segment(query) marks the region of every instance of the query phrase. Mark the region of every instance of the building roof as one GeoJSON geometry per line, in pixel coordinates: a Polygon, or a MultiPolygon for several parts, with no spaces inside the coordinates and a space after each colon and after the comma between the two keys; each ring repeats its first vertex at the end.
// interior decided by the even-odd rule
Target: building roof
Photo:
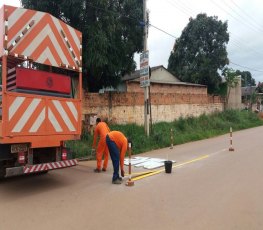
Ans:
{"type": "MultiPolygon", "coordinates": [[[[177,81],[178,82],[172,81],[166,81],[160,80],[162,79],[156,80],[150,79],[151,84],[152,83],[164,84],[181,85],[196,86],[203,87],[207,87],[204,85],[198,84],[185,82],[177,81]]],[[[140,70],[136,70],[136,71],[130,74],[126,74],[122,79],[122,81],[132,81],[139,82],[140,80],[140,70]]],[[[151,72],[153,72],[157,70],[162,68],[166,71],[173,75],[176,80],[177,78],[175,76],[162,65],[158,65],[160,66],[151,67],[151,72]]]]}
{"type": "Polygon", "coordinates": [[[122,81],[127,81],[134,80],[140,77],[140,70],[136,70],[136,71],[130,74],[127,74],[122,77],[122,81]]]}
{"type": "Polygon", "coordinates": [[[245,96],[250,95],[254,93],[257,87],[258,86],[249,86],[245,87],[241,87],[242,96],[245,96]]]}

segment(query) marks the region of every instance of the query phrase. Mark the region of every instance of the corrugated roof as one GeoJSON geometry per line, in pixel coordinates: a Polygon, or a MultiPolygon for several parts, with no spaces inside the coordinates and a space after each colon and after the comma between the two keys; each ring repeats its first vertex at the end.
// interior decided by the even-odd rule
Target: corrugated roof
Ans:
{"type": "Polygon", "coordinates": [[[130,74],[126,74],[126,75],[122,77],[122,81],[125,81],[134,80],[140,77],[140,72],[141,71],[137,70],[136,71],[130,74]]]}
{"type": "Polygon", "coordinates": [[[242,96],[250,95],[254,93],[257,87],[258,86],[249,86],[245,87],[241,87],[241,92],[242,96]]]}
{"type": "MultiPolygon", "coordinates": [[[[192,83],[182,82],[170,82],[166,81],[166,82],[159,80],[150,80],[151,83],[165,84],[180,85],[196,86],[207,87],[204,85],[192,83]]],[[[126,74],[122,79],[122,81],[134,81],[139,82],[140,80],[140,70],[136,70],[136,71],[130,74],[126,74]]],[[[160,65],[159,66],[151,67],[151,72],[152,72],[158,69],[163,68],[170,73],[164,66],[160,65]]],[[[171,74],[173,75],[172,72],[171,74]]]]}

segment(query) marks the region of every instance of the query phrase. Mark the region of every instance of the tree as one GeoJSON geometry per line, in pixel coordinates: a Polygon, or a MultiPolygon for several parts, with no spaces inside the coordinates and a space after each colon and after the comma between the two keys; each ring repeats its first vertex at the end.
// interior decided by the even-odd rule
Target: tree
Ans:
{"type": "Polygon", "coordinates": [[[252,76],[250,72],[248,71],[242,71],[238,70],[236,71],[237,75],[241,75],[241,86],[243,87],[250,86],[254,86],[256,85],[254,77],[253,79],[252,76]]]}
{"type": "Polygon", "coordinates": [[[256,92],[259,93],[263,93],[263,83],[262,82],[258,82],[258,84],[256,88],[256,92]]]}
{"type": "Polygon", "coordinates": [[[104,86],[116,86],[119,81],[121,76],[127,73],[134,71],[136,67],[134,60],[134,52],[142,52],[143,46],[142,40],[143,34],[143,29],[139,23],[143,16],[143,6],[141,0],[78,0],[63,0],[59,1],[53,0],[44,0],[40,1],[30,0],[21,0],[23,7],[30,9],[38,10],[51,13],[54,16],[59,18],[70,25],[79,30],[83,33],[83,83],[89,87],[90,91],[96,91],[104,86]]]}
{"type": "Polygon", "coordinates": [[[225,65],[229,63],[227,56],[226,45],[229,40],[229,35],[227,31],[227,22],[222,22],[216,17],[209,17],[205,14],[200,14],[194,19],[190,18],[189,22],[178,39],[176,39],[175,44],[168,61],[168,69],[173,73],[181,80],[187,82],[203,84],[208,86],[208,92],[212,93],[216,91],[221,80],[218,71],[223,69],[225,65]]]}

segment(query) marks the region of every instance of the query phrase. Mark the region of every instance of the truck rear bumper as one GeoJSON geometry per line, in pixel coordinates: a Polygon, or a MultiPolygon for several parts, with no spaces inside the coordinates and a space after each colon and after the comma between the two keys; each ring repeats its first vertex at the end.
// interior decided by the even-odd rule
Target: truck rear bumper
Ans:
{"type": "Polygon", "coordinates": [[[9,177],[26,174],[42,172],[52,170],[58,169],[75,166],[79,163],[78,162],[76,159],[71,159],[73,160],[69,160],[54,162],[47,163],[34,165],[29,165],[18,167],[6,168],[6,176],[4,177],[9,177]]]}

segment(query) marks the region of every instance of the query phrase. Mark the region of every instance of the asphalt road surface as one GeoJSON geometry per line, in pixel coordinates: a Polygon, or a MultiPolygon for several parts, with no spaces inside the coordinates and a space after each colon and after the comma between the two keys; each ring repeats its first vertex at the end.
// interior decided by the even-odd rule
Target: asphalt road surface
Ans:
{"type": "MultiPolygon", "coordinates": [[[[234,152],[229,152],[230,142],[229,134],[210,139],[176,146],[172,149],[168,148],[150,152],[140,155],[153,157],[166,158],[176,161],[170,175],[164,172],[135,181],[135,186],[127,187],[124,183],[120,185],[111,184],[112,168],[110,160],[108,172],[96,174],[93,171],[96,161],[81,162],[77,167],[50,172],[46,175],[10,178],[0,182],[0,230],[36,230],[58,229],[69,230],[127,230],[131,229],[135,230],[173,230],[177,229],[184,230],[263,230],[263,138],[263,126],[233,133],[233,142],[234,152]]],[[[133,172],[146,170],[137,168],[133,172]]]]}

